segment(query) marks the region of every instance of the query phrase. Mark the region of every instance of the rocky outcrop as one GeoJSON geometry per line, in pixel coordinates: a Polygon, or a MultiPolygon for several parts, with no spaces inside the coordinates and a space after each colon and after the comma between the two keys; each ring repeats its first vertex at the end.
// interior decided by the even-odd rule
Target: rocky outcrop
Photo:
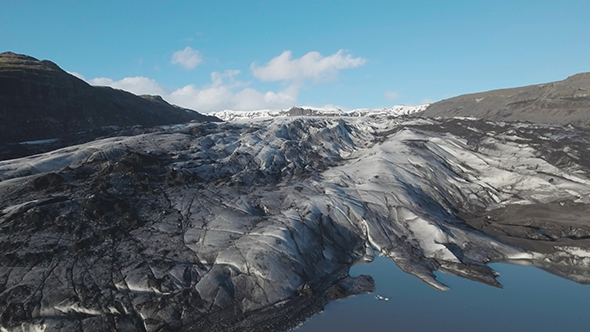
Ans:
{"type": "Polygon", "coordinates": [[[221,121],[215,117],[205,116],[194,111],[171,105],[158,97],[150,96],[141,97],[124,91],[105,87],[95,87],[65,72],[54,63],[46,60],[41,61],[29,56],[6,52],[0,54],[0,144],[60,138],[77,133],[98,130],[106,126],[117,126],[121,127],[140,125],[146,127],[182,123],[192,121],[221,121]]]}
{"type": "Polygon", "coordinates": [[[309,108],[298,107],[294,106],[284,112],[285,115],[290,116],[340,116],[347,115],[346,113],[338,109],[327,111],[323,111],[323,112],[309,108]]]}
{"type": "Polygon", "coordinates": [[[582,73],[569,77],[562,81],[516,88],[498,90],[464,95],[440,101],[429,106],[420,116],[427,117],[475,117],[493,121],[528,121],[538,123],[558,124],[565,125],[570,124],[590,129],[590,73],[582,73]]]}
{"type": "Polygon", "coordinates": [[[23,159],[0,162],[0,328],[10,331],[38,330],[53,331],[280,331],[289,329],[319,311],[328,301],[375,289],[370,276],[349,277],[349,267],[360,261],[371,261],[376,254],[390,258],[396,265],[439,290],[449,288],[437,279],[434,271],[441,270],[498,287],[497,273],[485,264],[491,261],[523,259],[570,279],[587,282],[590,252],[587,247],[589,190],[588,133],[569,128],[526,124],[496,124],[470,119],[435,120],[389,118],[323,118],[307,117],[215,124],[185,124],[138,135],[100,140],[23,159]],[[560,225],[542,232],[533,228],[551,220],[517,228],[504,223],[521,210],[508,207],[526,205],[563,205],[560,225]],[[540,250],[529,244],[533,240],[554,242],[540,250]],[[518,236],[527,241],[511,241],[518,236]]]}

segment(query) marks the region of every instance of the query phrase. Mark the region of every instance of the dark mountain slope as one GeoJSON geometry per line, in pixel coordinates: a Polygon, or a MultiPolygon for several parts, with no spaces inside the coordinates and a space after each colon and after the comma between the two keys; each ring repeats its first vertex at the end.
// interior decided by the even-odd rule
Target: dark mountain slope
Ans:
{"type": "Polygon", "coordinates": [[[422,117],[437,117],[472,116],[494,121],[527,121],[539,123],[547,123],[565,125],[570,124],[590,128],[590,73],[582,73],[570,77],[562,81],[516,88],[506,89],[463,95],[438,102],[431,105],[422,113],[422,117]]]}
{"type": "Polygon", "coordinates": [[[196,112],[169,104],[160,98],[151,96],[141,97],[127,92],[106,87],[94,87],[64,71],[54,63],[46,60],[40,61],[35,58],[10,52],[0,53],[0,144],[64,137],[83,131],[97,130],[105,126],[126,126],[141,125],[145,127],[181,123],[191,121],[221,121],[215,117],[205,116],[196,112]]]}

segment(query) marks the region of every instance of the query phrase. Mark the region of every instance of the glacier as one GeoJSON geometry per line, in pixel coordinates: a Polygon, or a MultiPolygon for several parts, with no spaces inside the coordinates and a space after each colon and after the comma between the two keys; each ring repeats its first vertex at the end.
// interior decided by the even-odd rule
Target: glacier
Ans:
{"type": "Polygon", "coordinates": [[[590,203],[589,133],[572,127],[488,121],[472,118],[424,119],[389,112],[357,111],[347,115],[276,116],[263,112],[238,117],[230,111],[216,116],[234,121],[222,123],[197,123],[160,127],[135,136],[108,138],[33,156],[0,162],[0,326],[7,331],[88,331],[112,329],[136,331],[287,331],[323,309],[329,301],[375,289],[371,276],[350,277],[348,270],[359,261],[371,262],[376,255],[389,258],[402,269],[439,290],[449,290],[433,273],[439,270],[501,288],[497,273],[486,264],[501,261],[525,262],[578,282],[590,283],[588,207],[590,203]],[[538,228],[541,219],[508,225],[520,213],[549,206],[561,213],[559,220],[538,228]]]}

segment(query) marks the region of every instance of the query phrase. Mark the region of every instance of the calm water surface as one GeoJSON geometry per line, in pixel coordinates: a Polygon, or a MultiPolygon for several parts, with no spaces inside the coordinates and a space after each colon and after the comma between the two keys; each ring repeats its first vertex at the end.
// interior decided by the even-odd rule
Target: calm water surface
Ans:
{"type": "Polygon", "coordinates": [[[438,279],[451,287],[450,291],[444,292],[435,290],[415,277],[401,271],[391,260],[384,258],[377,258],[373,263],[357,265],[351,269],[351,275],[368,274],[373,276],[377,285],[376,292],[349,298],[332,303],[327,306],[325,312],[314,317],[295,331],[297,332],[354,331],[370,332],[375,331],[428,331],[445,332],[474,331],[479,332],[492,331],[496,332],[557,331],[570,332],[581,331],[585,332],[590,331],[590,286],[576,283],[550,274],[534,267],[505,264],[489,265],[501,274],[499,281],[504,285],[504,289],[500,289],[450,275],[437,273],[438,279]],[[379,301],[374,297],[378,294],[389,298],[389,302],[379,301]]]}

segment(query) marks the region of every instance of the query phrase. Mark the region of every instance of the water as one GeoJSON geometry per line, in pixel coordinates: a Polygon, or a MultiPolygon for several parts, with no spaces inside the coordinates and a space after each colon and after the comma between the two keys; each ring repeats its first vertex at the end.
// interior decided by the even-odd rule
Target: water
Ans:
{"type": "Polygon", "coordinates": [[[491,264],[492,268],[501,273],[499,280],[504,286],[504,290],[450,275],[438,273],[437,278],[452,288],[447,292],[437,291],[415,277],[401,271],[391,260],[384,258],[377,258],[373,263],[357,265],[351,269],[351,275],[368,274],[373,276],[377,285],[376,292],[341,300],[328,305],[324,313],[317,315],[299,328],[295,332],[358,331],[366,332],[379,331],[393,331],[397,332],[416,331],[456,332],[465,331],[523,332],[562,331],[567,332],[590,331],[590,286],[576,283],[550,274],[534,267],[505,264],[491,264]],[[378,294],[389,298],[388,302],[380,301],[375,298],[378,294]]]}

